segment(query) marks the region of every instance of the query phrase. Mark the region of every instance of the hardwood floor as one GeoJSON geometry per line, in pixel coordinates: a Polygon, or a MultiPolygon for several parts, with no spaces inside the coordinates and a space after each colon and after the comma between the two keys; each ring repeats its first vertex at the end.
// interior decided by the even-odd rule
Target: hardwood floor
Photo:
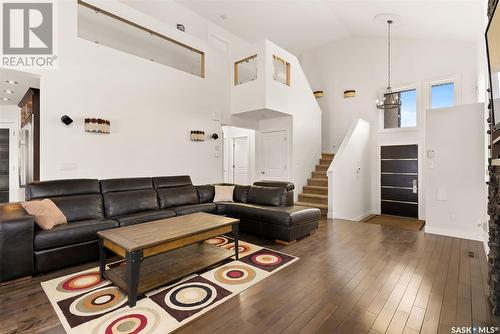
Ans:
{"type": "MultiPolygon", "coordinates": [[[[496,324],[498,320],[490,315],[487,297],[487,265],[483,247],[480,242],[427,234],[371,224],[335,220],[323,221],[317,233],[288,246],[282,246],[248,236],[243,239],[292,254],[301,258],[298,262],[273,275],[180,329],[177,333],[213,333],[237,331],[241,333],[357,333],[450,333],[451,326],[483,326],[496,324]]],[[[94,263],[0,286],[0,333],[65,333],[41,287],[40,282],[97,265],[94,263]]]]}

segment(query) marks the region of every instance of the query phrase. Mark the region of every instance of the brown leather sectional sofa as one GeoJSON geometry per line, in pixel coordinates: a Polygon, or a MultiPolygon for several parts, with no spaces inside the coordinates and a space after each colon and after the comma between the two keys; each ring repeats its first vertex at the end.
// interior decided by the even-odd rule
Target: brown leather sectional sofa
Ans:
{"type": "Polygon", "coordinates": [[[320,216],[320,209],[292,205],[294,184],[285,182],[257,182],[250,186],[235,185],[234,202],[213,202],[215,190],[213,185],[194,186],[189,176],[169,176],[165,177],[110,179],[106,180],[84,179],[57,180],[32,183],[26,187],[26,200],[49,198],[60,208],[67,218],[68,224],[59,225],[50,230],[41,230],[18,202],[0,205],[0,282],[6,281],[66,267],[98,259],[98,231],[198,212],[226,215],[240,219],[240,231],[286,241],[292,241],[311,233],[318,227],[320,216]]]}

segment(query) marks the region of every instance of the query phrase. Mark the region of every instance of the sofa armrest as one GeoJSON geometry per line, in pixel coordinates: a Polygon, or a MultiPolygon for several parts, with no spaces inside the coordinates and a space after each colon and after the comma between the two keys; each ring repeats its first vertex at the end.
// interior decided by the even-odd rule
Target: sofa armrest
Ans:
{"type": "Polygon", "coordinates": [[[31,276],[33,268],[33,246],[35,222],[33,216],[29,215],[19,203],[0,204],[0,282],[6,281],[26,276],[31,276]]]}

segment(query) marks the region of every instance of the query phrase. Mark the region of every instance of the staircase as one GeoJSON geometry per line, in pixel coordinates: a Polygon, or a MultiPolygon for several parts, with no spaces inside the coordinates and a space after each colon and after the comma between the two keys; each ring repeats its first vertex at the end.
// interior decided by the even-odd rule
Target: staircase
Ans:
{"type": "Polygon", "coordinates": [[[303,187],[303,193],[298,195],[298,201],[294,204],[305,206],[319,208],[323,217],[327,217],[328,207],[328,184],[327,171],[334,157],[334,154],[328,153],[322,153],[321,159],[319,159],[319,163],[316,167],[315,171],[312,172],[312,177],[308,179],[307,185],[303,187]]]}

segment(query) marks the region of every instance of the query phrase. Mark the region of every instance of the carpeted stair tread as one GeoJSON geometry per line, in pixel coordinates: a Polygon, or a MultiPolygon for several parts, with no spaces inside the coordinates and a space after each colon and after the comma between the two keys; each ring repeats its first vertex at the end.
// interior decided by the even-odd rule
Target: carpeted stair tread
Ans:
{"type": "Polygon", "coordinates": [[[323,199],[328,199],[328,195],[313,194],[303,193],[298,196],[300,196],[308,198],[323,199]]]}
{"type": "Polygon", "coordinates": [[[328,205],[326,204],[313,203],[300,201],[298,201],[294,203],[296,204],[294,205],[303,206],[317,208],[324,209],[328,209],[328,205]]]}

